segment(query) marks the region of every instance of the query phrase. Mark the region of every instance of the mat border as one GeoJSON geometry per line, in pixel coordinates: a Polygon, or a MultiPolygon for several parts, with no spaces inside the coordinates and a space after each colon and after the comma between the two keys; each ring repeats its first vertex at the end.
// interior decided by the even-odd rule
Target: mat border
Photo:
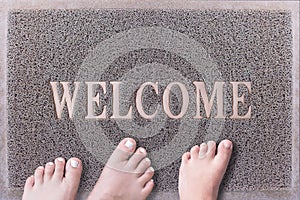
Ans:
{"type": "MultiPolygon", "coordinates": [[[[12,190],[8,189],[7,154],[7,129],[8,125],[7,118],[7,84],[6,86],[7,79],[6,75],[7,65],[6,63],[7,45],[6,41],[7,37],[7,21],[8,11],[12,9],[105,9],[130,9],[198,9],[202,10],[211,9],[224,9],[241,10],[245,9],[274,10],[287,10],[291,12],[292,18],[293,48],[293,74],[292,78],[293,82],[292,95],[293,99],[292,140],[292,186],[290,189],[275,191],[233,192],[224,192],[219,199],[230,200],[237,200],[241,199],[254,200],[279,200],[283,199],[292,200],[297,200],[300,195],[300,189],[299,170],[300,166],[299,159],[300,150],[299,145],[299,58],[299,2],[293,1],[190,1],[186,0],[182,1],[129,1],[116,0],[112,1],[104,0],[71,0],[46,0],[0,0],[0,82],[0,159],[1,163],[0,168],[0,185],[5,187],[0,187],[0,200],[8,200],[20,199],[22,192],[21,190],[12,190]]],[[[160,192],[151,196],[150,199],[179,199],[177,193],[166,193],[160,192]]],[[[78,194],[78,199],[85,199],[88,195],[86,191],[78,194]]]]}

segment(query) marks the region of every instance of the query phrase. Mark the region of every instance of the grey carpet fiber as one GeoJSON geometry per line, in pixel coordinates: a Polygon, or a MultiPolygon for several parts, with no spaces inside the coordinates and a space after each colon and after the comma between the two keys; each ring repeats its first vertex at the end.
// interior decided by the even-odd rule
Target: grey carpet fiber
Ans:
{"type": "MultiPolygon", "coordinates": [[[[8,147],[9,182],[11,188],[22,187],[27,176],[31,175],[36,167],[61,156],[67,159],[73,156],[81,158],[84,164],[84,170],[81,186],[83,190],[90,190],[99,176],[108,156],[123,137],[134,137],[139,145],[146,148],[156,170],[155,181],[157,191],[176,191],[181,154],[194,145],[203,141],[214,140],[218,142],[227,137],[234,142],[234,151],[222,187],[228,191],[279,189],[291,187],[291,151],[292,142],[291,121],[291,73],[292,43],[290,13],[279,11],[179,10],[12,10],[9,15],[8,46],[8,120],[9,124],[8,147]],[[205,82],[209,95],[212,91],[214,82],[224,81],[224,101],[225,119],[216,119],[216,100],[210,118],[194,119],[196,108],[196,93],[193,81],[205,82]],[[183,118],[175,119],[166,116],[163,107],[163,93],[170,82],[181,82],[186,88],[189,95],[189,105],[183,118]],[[74,91],[74,81],[80,82],[72,119],[65,106],[60,120],[57,116],[50,82],[70,81],[70,93],[74,91]],[[232,111],[232,85],[228,82],[251,82],[251,95],[243,85],[239,89],[239,95],[245,94],[245,103],[239,103],[239,114],[244,115],[251,104],[251,119],[231,119],[232,111]],[[93,96],[99,93],[99,105],[94,104],[94,115],[101,114],[105,105],[107,119],[86,119],[87,111],[87,82],[106,82],[106,92],[98,85],[94,86],[93,96]],[[147,82],[158,82],[158,94],[149,86],[145,88],[142,100],[145,113],[149,115],[158,110],[157,116],[152,119],[144,119],[136,108],[136,93],[140,85],[147,82]],[[132,105],[132,119],[111,119],[113,112],[113,81],[121,82],[120,89],[120,115],[126,115],[132,105]]],[[[175,85],[170,93],[169,99],[170,109],[174,115],[180,114],[183,100],[179,87],[175,85]]],[[[201,106],[201,116],[205,113],[201,106]]],[[[60,99],[63,92],[59,92],[60,99]]],[[[62,91],[61,84],[58,89],[62,91]]]]}

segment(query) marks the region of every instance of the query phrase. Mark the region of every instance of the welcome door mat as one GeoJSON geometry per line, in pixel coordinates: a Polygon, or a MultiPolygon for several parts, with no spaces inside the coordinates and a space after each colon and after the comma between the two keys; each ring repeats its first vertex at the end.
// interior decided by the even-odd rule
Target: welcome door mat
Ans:
{"type": "Polygon", "coordinates": [[[222,186],[227,191],[272,190],[291,187],[292,149],[291,114],[292,56],[291,15],[286,11],[226,10],[111,10],[13,10],[9,12],[8,47],[8,120],[9,124],[8,147],[9,185],[14,188],[23,187],[26,177],[32,174],[36,167],[61,156],[67,159],[74,155],[82,159],[84,166],[81,189],[89,190],[94,186],[108,157],[121,139],[125,137],[134,137],[139,145],[146,148],[156,171],[155,179],[156,191],[172,192],[177,190],[178,171],[182,154],[195,144],[210,140],[220,141],[226,137],[234,142],[234,152],[222,186]]]}

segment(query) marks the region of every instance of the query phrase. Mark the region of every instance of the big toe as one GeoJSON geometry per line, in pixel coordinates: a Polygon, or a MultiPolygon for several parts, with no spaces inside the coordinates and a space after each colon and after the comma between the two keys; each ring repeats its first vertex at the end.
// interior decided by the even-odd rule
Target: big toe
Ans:
{"type": "Polygon", "coordinates": [[[122,140],[117,147],[117,151],[118,150],[122,151],[128,155],[126,156],[130,156],[135,150],[136,146],[136,141],[134,139],[130,138],[126,138],[122,140]]]}
{"type": "Polygon", "coordinates": [[[214,161],[215,160],[220,168],[226,168],[230,159],[232,153],[233,145],[231,141],[229,140],[222,140],[218,146],[217,156],[216,154],[214,161]]]}
{"type": "Polygon", "coordinates": [[[108,167],[113,168],[119,170],[123,169],[131,155],[133,154],[136,148],[136,143],[134,139],[130,138],[125,138],[119,143],[117,147],[112,154],[109,159],[107,163],[107,165],[108,167]]]}
{"type": "Polygon", "coordinates": [[[79,185],[82,171],[82,162],[77,158],[72,158],[68,160],[66,165],[65,176],[64,181],[68,182],[68,184],[72,190],[73,191],[75,191],[75,196],[79,185]]]}

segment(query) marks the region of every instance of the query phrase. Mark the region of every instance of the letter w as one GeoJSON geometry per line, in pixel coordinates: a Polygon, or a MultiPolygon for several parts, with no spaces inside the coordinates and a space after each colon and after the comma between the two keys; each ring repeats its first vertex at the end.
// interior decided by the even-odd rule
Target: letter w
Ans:
{"type": "Polygon", "coordinates": [[[61,119],[61,117],[64,107],[65,104],[67,104],[68,111],[69,115],[69,118],[72,118],[73,114],[73,110],[75,103],[75,101],[77,94],[78,89],[80,82],[74,82],[75,86],[75,89],[71,99],[69,88],[69,82],[60,82],[62,84],[63,88],[63,94],[61,102],[59,99],[58,88],[58,82],[50,82],[51,86],[52,86],[53,96],[55,104],[56,112],[58,118],[61,119]]]}

